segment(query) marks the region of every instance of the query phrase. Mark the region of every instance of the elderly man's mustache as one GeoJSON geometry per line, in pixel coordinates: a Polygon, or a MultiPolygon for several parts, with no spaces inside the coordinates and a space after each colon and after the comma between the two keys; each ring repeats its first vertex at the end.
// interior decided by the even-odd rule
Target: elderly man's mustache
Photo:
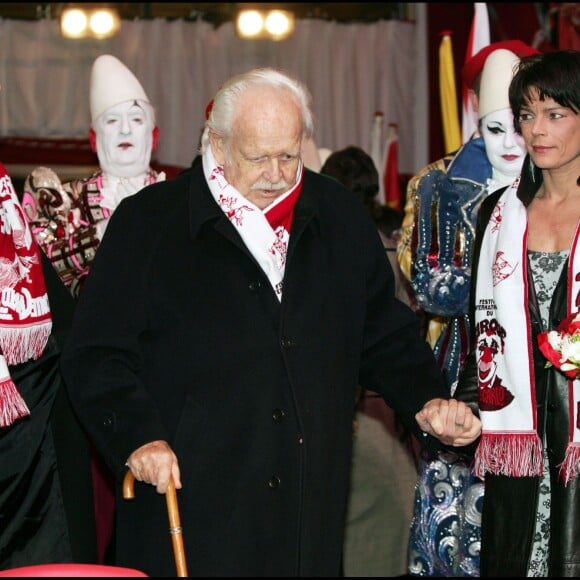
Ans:
{"type": "Polygon", "coordinates": [[[251,190],[269,190],[276,191],[284,189],[288,189],[290,187],[285,180],[283,180],[275,184],[267,181],[261,181],[257,182],[251,186],[251,190]]]}

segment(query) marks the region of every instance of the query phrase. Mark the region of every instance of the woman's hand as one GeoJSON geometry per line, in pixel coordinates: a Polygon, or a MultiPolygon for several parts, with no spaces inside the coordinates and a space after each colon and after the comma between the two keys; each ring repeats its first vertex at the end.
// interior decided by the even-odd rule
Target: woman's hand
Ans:
{"type": "Polygon", "coordinates": [[[476,440],[481,433],[482,427],[481,421],[472,411],[465,402],[454,399],[438,399],[429,400],[415,416],[418,424],[423,431],[435,437],[445,444],[455,446],[465,446],[476,440]]]}

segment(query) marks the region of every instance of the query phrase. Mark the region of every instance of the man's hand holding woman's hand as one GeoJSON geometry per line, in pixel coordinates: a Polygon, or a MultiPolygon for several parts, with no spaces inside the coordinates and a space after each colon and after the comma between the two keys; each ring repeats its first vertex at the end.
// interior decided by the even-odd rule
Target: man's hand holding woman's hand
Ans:
{"type": "Polygon", "coordinates": [[[465,446],[476,440],[481,433],[482,425],[480,420],[464,402],[454,399],[445,399],[440,398],[429,400],[415,416],[418,424],[423,431],[437,438],[446,445],[459,446],[465,446]]]}

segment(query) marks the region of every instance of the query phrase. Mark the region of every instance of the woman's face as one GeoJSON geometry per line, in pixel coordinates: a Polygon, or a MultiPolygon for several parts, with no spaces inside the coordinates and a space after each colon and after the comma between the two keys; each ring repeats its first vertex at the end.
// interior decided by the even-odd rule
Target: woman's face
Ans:
{"type": "Polygon", "coordinates": [[[529,154],[535,165],[541,169],[553,169],[562,167],[576,160],[580,154],[580,116],[571,109],[563,106],[550,98],[540,100],[538,92],[533,90],[531,102],[527,105],[521,108],[519,120],[522,134],[529,154]]]}
{"type": "Polygon", "coordinates": [[[525,155],[525,146],[524,139],[515,132],[513,124],[513,115],[510,107],[484,115],[480,121],[480,132],[484,141],[487,156],[494,170],[502,176],[513,179],[520,174],[525,155]]]}

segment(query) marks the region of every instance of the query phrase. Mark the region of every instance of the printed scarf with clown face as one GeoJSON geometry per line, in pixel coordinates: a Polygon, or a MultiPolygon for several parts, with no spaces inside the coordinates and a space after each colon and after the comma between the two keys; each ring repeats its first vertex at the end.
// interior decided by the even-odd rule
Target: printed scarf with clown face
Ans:
{"type": "MultiPolygon", "coordinates": [[[[517,196],[519,177],[504,193],[497,202],[483,237],[477,276],[475,326],[478,372],[479,407],[483,428],[481,440],[476,452],[474,471],[482,479],[486,472],[517,477],[541,475],[543,471],[542,446],[537,430],[535,383],[528,304],[527,269],[527,210],[517,196]]],[[[580,401],[580,380],[569,380],[570,403],[569,438],[565,459],[560,467],[560,476],[566,484],[580,473],[580,431],[578,412],[580,401]]],[[[578,311],[578,301],[580,297],[580,223],[570,249],[568,264],[567,314],[578,311]]]]}

